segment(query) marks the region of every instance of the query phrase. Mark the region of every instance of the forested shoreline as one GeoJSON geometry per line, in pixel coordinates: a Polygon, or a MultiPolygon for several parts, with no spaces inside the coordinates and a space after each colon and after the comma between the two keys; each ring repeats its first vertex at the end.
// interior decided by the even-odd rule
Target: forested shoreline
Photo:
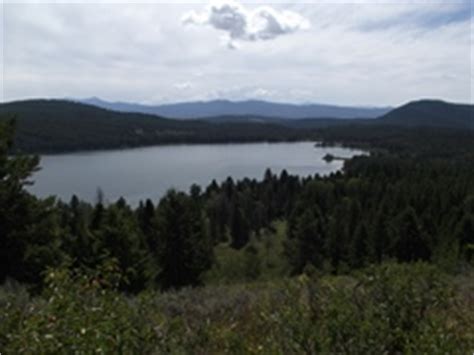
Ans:
{"type": "Polygon", "coordinates": [[[0,329],[0,349],[31,352],[34,343],[46,352],[58,352],[67,340],[80,349],[88,349],[84,339],[67,332],[88,332],[87,326],[94,328],[94,306],[100,307],[104,321],[97,325],[97,337],[92,346],[115,351],[121,347],[130,351],[150,344],[149,352],[188,351],[219,352],[219,341],[228,352],[301,353],[327,352],[350,353],[385,352],[444,353],[473,348],[472,325],[474,301],[455,281],[470,276],[474,259],[474,133],[452,129],[376,127],[350,125],[318,130],[317,135],[326,144],[338,143],[371,150],[371,155],[355,157],[345,162],[343,171],[323,177],[317,175],[305,178],[267,171],[262,180],[214,181],[204,189],[193,185],[188,192],[169,191],[160,201],[145,200],[134,209],[123,199],[106,204],[99,193],[97,203],[90,204],[73,197],[70,201],[40,200],[23,189],[40,162],[37,158],[23,155],[9,156],[14,139],[13,124],[3,124],[1,129],[0,170],[1,281],[7,284],[0,295],[0,307],[6,310],[0,329]],[[214,290],[227,300],[219,306],[206,303],[207,312],[188,305],[193,296],[214,290]],[[273,349],[259,329],[266,326],[274,339],[273,349]],[[200,324],[186,312],[204,318],[206,333],[199,333],[200,324]],[[117,331],[123,339],[118,343],[108,335],[117,331]],[[104,315],[115,308],[115,319],[104,315]],[[36,312],[25,311],[28,304],[37,308],[36,312]],[[174,314],[168,301],[181,310],[174,314]],[[232,297],[245,297],[241,305],[232,297]],[[251,328],[263,339],[253,338],[251,328]],[[268,308],[273,303],[278,308],[273,312],[268,308]],[[140,316],[150,323],[140,325],[140,316]],[[24,300],[13,300],[20,293],[24,300]],[[119,323],[127,324],[118,332],[119,323]],[[133,333],[134,326],[143,334],[133,333]]]}
{"type": "Polygon", "coordinates": [[[205,120],[175,120],[148,114],[117,112],[83,104],[62,100],[29,100],[22,102],[0,103],[0,120],[4,121],[13,118],[17,121],[14,151],[20,153],[45,154],[98,150],[121,149],[159,145],[182,144],[221,143],[295,141],[313,138],[313,132],[296,129],[268,122],[259,123],[247,122],[209,122],[205,120]]]}
{"type": "Polygon", "coordinates": [[[462,131],[469,135],[474,129],[472,117],[474,110],[474,105],[462,105],[433,100],[414,101],[401,106],[378,118],[370,119],[338,119],[327,117],[296,119],[280,119],[248,115],[240,116],[221,115],[190,120],[171,119],[151,114],[128,112],[118,112],[72,101],[52,99],[38,99],[4,103],[0,103],[0,120],[5,121],[12,117],[16,118],[17,126],[14,149],[15,153],[45,154],[112,149],[123,149],[158,145],[181,144],[268,142],[276,142],[324,139],[326,141],[333,139],[327,132],[342,134],[341,142],[354,144],[357,140],[367,143],[367,134],[378,132],[378,141],[405,136],[418,130],[453,131],[457,136],[462,131]]]}

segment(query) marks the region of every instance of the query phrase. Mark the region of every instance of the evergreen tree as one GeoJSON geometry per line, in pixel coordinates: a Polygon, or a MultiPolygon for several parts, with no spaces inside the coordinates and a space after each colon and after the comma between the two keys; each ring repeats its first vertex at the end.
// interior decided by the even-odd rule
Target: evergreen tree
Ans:
{"type": "Polygon", "coordinates": [[[378,213],[375,219],[375,224],[371,230],[371,234],[369,243],[368,248],[369,260],[376,263],[381,263],[383,259],[384,255],[388,250],[389,246],[388,228],[388,224],[387,222],[388,216],[382,213],[378,213]]]}
{"type": "Polygon", "coordinates": [[[395,221],[394,229],[395,233],[394,238],[395,244],[394,242],[393,252],[398,261],[407,262],[421,260],[427,260],[429,257],[430,251],[425,237],[424,236],[415,212],[413,208],[409,207],[399,215],[395,221]]]}
{"type": "Polygon", "coordinates": [[[144,205],[141,201],[136,213],[137,217],[139,226],[142,233],[144,234],[149,250],[155,250],[157,247],[157,242],[156,237],[153,230],[153,222],[155,214],[155,208],[152,201],[149,199],[147,199],[144,205]]]}
{"type": "Polygon", "coordinates": [[[231,220],[230,232],[231,234],[231,246],[236,249],[240,249],[245,246],[248,242],[250,238],[250,231],[247,219],[246,220],[241,208],[238,204],[234,202],[232,215],[231,220]]]}
{"type": "Polygon", "coordinates": [[[200,275],[211,266],[213,259],[212,244],[207,234],[203,217],[199,208],[186,194],[170,190],[160,202],[156,212],[154,223],[158,247],[154,252],[160,270],[157,280],[163,289],[176,288],[197,285],[201,282],[200,275]]]}
{"type": "Polygon", "coordinates": [[[368,240],[369,236],[366,225],[363,221],[358,226],[354,235],[351,242],[350,253],[349,258],[350,256],[350,266],[354,268],[359,268],[364,267],[368,256],[368,240]]]}
{"type": "Polygon", "coordinates": [[[142,290],[153,282],[157,272],[157,268],[154,264],[145,239],[131,210],[119,200],[118,202],[107,209],[104,222],[101,228],[96,233],[98,240],[97,254],[100,258],[97,266],[106,259],[113,258],[118,261],[118,266],[121,272],[122,278],[121,288],[133,292],[137,292],[142,290]]]}
{"type": "Polygon", "coordinates": [[[0,283],[8,277],[30,283],[38,283],[41,278],[41,274],[46,267],[58,265],[61,261],[60,242],[59,238],[61,230],[58,225],[59,219],[52,199],[41,201],[30,195],[24,187],[31,184],[30,178],[34,172],[38,170],[39,160],[38,156],[10,155],[13,145],[13,137],[16,123],[12,120],[0,122],[0,261],[0,283]]]}
{"type": "Polygon", "coordinates": [[[323,266],[324,254],[325,240],[321,225],[320,211],[313,209],[307,209],[299,216],[295,218],[289,226],[291,238],[287,244],[286,254],[288,258],[294,274],[298,274],[302,272],[305,266],[309,264],[319,268],[323,266]]]}

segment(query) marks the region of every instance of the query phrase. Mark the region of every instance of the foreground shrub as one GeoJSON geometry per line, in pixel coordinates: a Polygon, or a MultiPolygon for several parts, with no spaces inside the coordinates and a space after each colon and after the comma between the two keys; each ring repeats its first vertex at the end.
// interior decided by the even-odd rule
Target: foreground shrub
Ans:
{"type": "Polygon", "coordinates": [[[152,292],[131,297],[116,291],[120,279],[115,262],[109,262],[93,274],[84,275],[62,269],[49,271],[46,278],[46,288],[41,296],[30,299],[23,289],[11,287],[0,293],[0,350],[8,354],[78,353],[205,354],[327,354],[459,354],[470,353],[474,347],[474,285],[470,276],[448,277],[432,266],[424,263],[408,264],[386,264],[346,276],[323,276],[314,269],[296,278],[276,281],[189,289],[164,293],[152,292]]]}
{"type": "Polygon", "coordinates": [[[147,349],[142,347],[147,343],[148,338],[153,334],[150,325],[144,324],[140,321],[140,314],[131,305],[125,296],[116,292],[114,287],[118,286],[119,276],[116,272],[116,263],[109,262],[93,275],[76,274],[66,269],[48,270],[45,281],[46,286],[41,298],[35,298],[24,307],[13,309],[14,302],[8,301],[3,305],[9,315],[11,325],[16,322],[3,337],[8,342],[2,346],[6,354],[25,353],[29,354],[78,353],[82,354],[99,353],[132,353],[147,349]]]}
{"type": "Polygon", "coordinates": [[[297,284],[289,285],[285,290],[286,296],[278,309],[271,305],[262,315],[269,324],[267,341],[287,353],[321,353],[358,354],[406,353],[411,354],[445,354],[468,353],[474,346],[473,332],[474,328],[469,322],[474,313],[474,309],[455,296],[455,290],[451,282],[433,266],[422,263],[415,264],[386,264],[379,267],[374,267],[352,277],[324,278],[302,276],[297,284]]]}

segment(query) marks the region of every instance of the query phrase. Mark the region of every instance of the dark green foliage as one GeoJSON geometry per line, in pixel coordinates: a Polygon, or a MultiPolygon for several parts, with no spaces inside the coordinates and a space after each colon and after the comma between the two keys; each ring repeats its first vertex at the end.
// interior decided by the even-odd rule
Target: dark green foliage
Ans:
{"type": "MultiPolygon", "coordinates": [[[[63,100],[27,100],[0,104],[0,115],[14,113],[18,115],[18,134],[16,138],[16,150],[33,153],[118,148],[176,143],[237,142],[264,141],[287,141],[307,139],[318,139],[322,136],[325,141],[367,143],[367,136],[388,148],[392,146],[401,134],[412,134],[412,130],[406,128],[418,128],[425,132],[427,127],[433,132],[446,134],[445,129],[467,130],[464,134],[471,137],[474,126],[473,105],[463,105],[431,100],[412,102],[392,110],[378,119],[332,119],[328,118],[278,119],[267,117],[235,116],[204,117],[199,120],[173,120],[150,114],[114,111],[76,102],[63,100]],[[343,139],[336,138],[342,133],[343,139]],[[323,134],[316,130],[324,130],[323,134]],[[432,131],[440,128],[444,130],[432,131]]],[[[428,140],[428,145],[417,142],[418,147],[430,152],[432,140],[428,140]]]]}
{"type": "Polygon", "coordinates": [[[118,112],[65,100],[27,100],[16,102],[0,104],[0,115],[14,113],[18,115],[18,133],[16,139],[16,150],[24,152],[52,152],[120,148],[176,143],[238,142],[295,140],[309,138],[313,135],[303,130],[298,130],[270,123],[235,122],[213,123],[200,120],[173,120],[147,114],[118,112]]]}
{"type": "Polygon", "coordinates": [[[241,207],[237,205],[234,205],[231,217],[231,222],[230,231],[232,240],[231,244],[233,248],[239,249],[246,245],[250,238],[250,232],[247,220],[245,218],[241,207]]]}
{"type": "Polygon", "coordinates": [[[36,157],[11,156],[13,124],[0,125],[0,281],[11,279],[32,285],[40,296],[31,301],[9,296],[0,300],[0,348],[15,353],[55,353],[73,349],[87,353],[101,349],[105,352],[144,352],[251,353],[265,351],[269,353],[463,353],[472,348],[473,303],[470,289],[457,288],[439,268],[455,272],[470,270],[474,256],[474,147],[471,133],[451,131],[392,131],[376,138],[377,129],[355,131],[356,142],[347,138],[345,128],[321,133],[341,139],[344,143],[370,146],[373,154],[345,161],[344,171],[326,176],[295,177],[283,172],[278,176],[267,170],[262,180],[250,180],[215,182],[203,190],[194,185],[188,193],[171,191],[155,205],[149,199],[133,210],[124,199],[107,205],[100,196],[96,204],[84,203],[74,196],[69,203],[37,199],[23,189],[39,164],[36,157]],[[199,305],[179,297],[185,293],[154,294],[151,298],[129,295],[155,289],[168,290],[211,283],[271,280],[303,273],[300,277],[282,280],[265,291],[210,295],[206,289],[189,291],[194,296],[204,293],[199,305]],[[158,306],[163,296],[165,300],[176,298],[170,305],[158,306]],[[210,304],[210,310],[198,307],[210,304]]]}
{"type": "Polygon", "coordinates": [[[180,287],[190,285],[198,285],[200,281],[200,274],[212,265],[212,244],[205,228],[204,218],[198,203],[184,193],[170,191],[159,203],[154,221],[157,249],[152,251],[161,269],[156,279],[163,289],[180,287]]]}
{"type": "Polygon", "coordinates": [[[366,264],[368,256],[368,243],[370,242],[368,232],[365,223],[358,224],[358,226],[352,239],[352,242],[350,248],[349,263],[352,268],[361,268],[366,264]]]}
{"type": "Polygon", "coordinates": [[[297,274],[301,273],[306,265],[309,264],[321,268],[323,264],[324,256],[325,240],[324,233],[321,227],[321,213],[317,207],[305,209],[303,213],[290,219],[290,239],[287,244],[287,249],[286,254],[293,269],[293,272],[297,274]]]}
{"type": "Polygon", "coordinates": [[[409,207],[395,219],[393,242],[393,254],[399,261],[406,262],[421,260],[427,260],[429,257],[429,250],[428,241],[425,239],[415,212],[413,208],[409,207]]]}
{"type": "Polygon", "coordinates": [[[0,258],[1,262],[0,275],[0,283],[9,277],[28,283],[38,283],[41,279],[41,272],[48,266],[58,265],[61,261],[60,242],[60,230],[52,199],[42,201],[32,196],[23,189],[29,182],[29,178],[38,168],[39,161],[38,157],[20,156],[10,157],[8,153],[12,146],[14,126],[14,120],[0,124],[0,258]]]}
{"type": "Polygon", "coordinates": [[[123,283],[119,284],[121,288],[134,292],[142,291],[146,286],[151,285],[156,272],[148,246],[144,235],[140,230],[136,220],[133,215],[133,211],[127,205],[122,205],[119,200],[115,205],[111,205],[104,214],[102,226],[94,232],[97,240],[95,252],[100,256],[99,262],[112,258],[118,261],[118,267],[121,272],[123,283]]]}
{"type": "MultiPolygon", "coordinates": [[[[170,192],[156,207],[148,200],[133,211],[122,198],[114,204],[105,205],[100,193],[96,205],[84,203],[73,197],[69,204],[37,200],[22,189],[38,162],[36,158],[18,156],[6,158],[11,145],[12,125],[5,125],[2,161],[2,172],[6,178],[2,179],[0,208],[4,209],[1,218],[4,248],[2,278],[10,277],[35,284],[40,284],[42,270],[68,259],[75,268],[94,269],[109,257],[116,258],[124,276],[121,289],[132,292],[138,292],[148,287],[174,288],[201,284],[201,274],[212,266],[214,246],[228,240],[234,249],[245,249],[250,269],[259,269],[250,263],[252,248],[246,249],[252,235],[257,237],[276,220],[288,220],[288,237],[285,254],[294,274],[299,274],[308,266],[338,273],[391,259],[406,262],[431,259],[445,263],[449,255],[451,266],[472,261],[472,226],[474,183],[472,161],[467,160],[464,133],[459,133],[459,142],[445,136],[426,136],[438,145],[445,142],[447,152],[456,151],[455,159],[446,160],[435,148],[429,158],[412,144],[413,156],[407,157],[389,153],[353,158],[345,163],[345,174],[338,173],[325,177],[314,176],[301,179],[284,171],[278,176],[267,170],[261,181],[246,179],[236,182],[229,178],[220,184],[213,182],[204,192],[196,185],[187,193],[170,192]]],[[[398,135],[395,141],[401,147],[406,142],[414,143],[409,136],[398,135]]],[[[375,150],[379,143],[369,140],[375,150]]]]}
{"type": "MultiPolygon", "coordinates": [[[[450,128],[418,127],[411,128],[395,126],[379,125],[360,125],[353,124],[328,128],[318,131],[319,138],[327,145],[342,143],[347,146],[370,149],[374,153],[389,153],[407,159],[420,158],[432,160],[437,159],[456,161],[474,161],[474,132],[470,130],[459,130],[450,128]]],[[[406,170],[404,164],[398,162],[391,167],[393,173],[403,174],[406,170]]]]}

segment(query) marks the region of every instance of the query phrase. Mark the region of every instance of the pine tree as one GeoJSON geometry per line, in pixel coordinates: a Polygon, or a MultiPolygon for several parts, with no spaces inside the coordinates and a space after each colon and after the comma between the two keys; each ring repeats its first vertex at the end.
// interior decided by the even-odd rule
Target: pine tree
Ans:
{"type": "Polygon", "coordinates": [[[213,259],[212,244],[207,234],[203,217],[201,211],[191,198],[184,194],[172,190],[161,200],[157,209],[154,224],[158,246],[154,253],[157,264],[160,269],[157,279],[163,289],[176,288],[197,285],[201,282],[200,275],[211,266],[213,259]]]}
{"type": "Polygon", "coordinates": [[[236,249],[240,249],[245,246],[248,242],[250,238],[250,231],[248,223],[243,213],[241,208],[238,203],[234,202],[233,207],[233,211],[232,213],[230,230],[231,236],[231,246],[236,249]]]}
{"type": "Polygon", "coordinates": [[[38,170],[39,160],[38,156],[10,155],[13,148],[13,140],[15,128],[14,120],[0,122],[0,261],[0,283],[8,277],[14,278],[20,281],[36,284],[41,280],[41,273],[49,266],[54,266],[61,263],[62,257],[59,238],[61,231],[58,225],[59,219],[53,200],[49,199],[42,201],[31,195],[25,190],[25,186],[32,184],[30,178],[34,172],[38,170]]]}
{"type": "Polygon", "coordinates": [[[353,268],[360,268],[364,266],[366,262],[368,255],[368,240],[369,236],[366,225],[363,221],[358,226],[355,233],[352,238],[350,250],[349,254],[350,262],[350,266],[353,268]]]}
{"type": "Polygon", "coordinates": [[[144,236],[141,232],[133,213],[128,207],[120,201],[108,208],[104,217],[104,221],[100,229],[95,232],[98,240],[98,244],[96,252],[98,259],[97,266],[106,259],[113,258],[117,261],[123,278],[120,288],[133,292],[137,292],[142,290],[153,282],[157,271],[153,265],[151,256],[144,236]]]}
{"type": "Polygon", "coordinates": [[[369,260],[376,263],[381,263],[384,257],[384,254],[388,251],[389,247],[388,229],[387,222],[388,216],[380,212],[375,219],[375,224],[371,230],[371,234],[369,243],[368,248],[369,260]]]}
{"type": "Polygon", "coordinates": [[[321,226],[321,219],[319,210],[313,208],[305,210],[301,215],[293,219],[289,226],[291,237],[286,246],[287,248],[285,253],[288,258],[294,274],[300,274],[306,265],[312,265],[318,268],[322,267],[324,259],[325,238],[321,226]]]}
{"type": "Polygon", "coordinates": [[[413,208],[409,207],[399,215],[395,221],[394,229],[395,231],[393,252],[395,257],[400,261],[407,262],[421,260],[428,260],[430,253],[427,242],[419,223],[416,213],[413,208]]]}

